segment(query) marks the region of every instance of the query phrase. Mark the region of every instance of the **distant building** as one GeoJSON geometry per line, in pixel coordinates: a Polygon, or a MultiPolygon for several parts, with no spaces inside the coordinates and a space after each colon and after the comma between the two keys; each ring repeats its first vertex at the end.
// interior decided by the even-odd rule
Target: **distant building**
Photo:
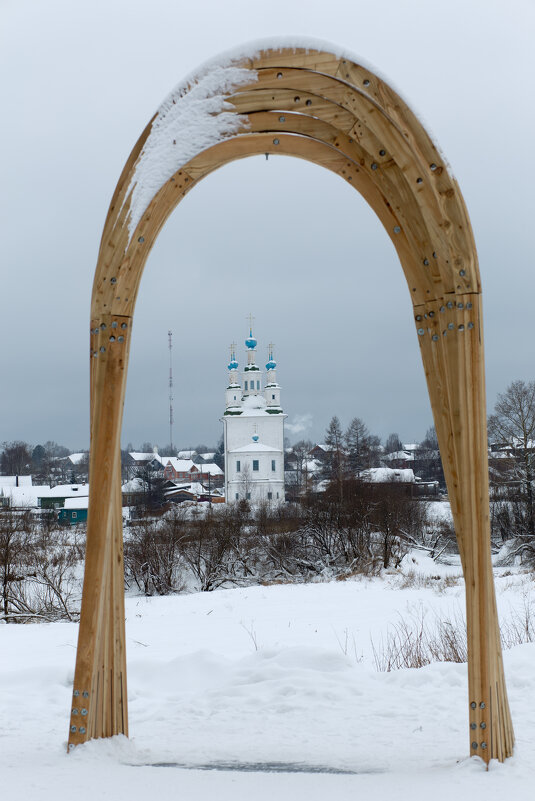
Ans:
{"type": "Polygon", "coordinates": [[[253,337],[252,325],[245,343],[247,350],[247,363],[243,369],[241,383],[238,374],[235,345],[231,346],[231,358],[228,366],[229,378],[226,394],[226,408],[222,419],[224,430],[225,490],[227,502],[244,499],[256,501],[263,500],[281,502],[285,499],[284,472],[284,414],[280,404],[280,389],[276,376],[276,363],[273,357],[273,345],[269,346],[266,381],[263,387],[263,372],[255,362],[257,340],[253,337]]]}

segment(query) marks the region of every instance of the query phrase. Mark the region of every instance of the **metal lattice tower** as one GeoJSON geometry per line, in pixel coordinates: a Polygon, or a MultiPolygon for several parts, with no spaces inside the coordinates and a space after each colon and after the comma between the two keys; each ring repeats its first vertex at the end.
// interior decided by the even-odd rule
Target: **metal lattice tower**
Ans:
{"type": "Polygon", "coordinates": [[[170,439],[170,447],[173,448],[173,425],[174,421],[173,410],[173,385],[172,362],[172,332],[170,329],[168,333],[169,361],[169,417],[170,439]]]}

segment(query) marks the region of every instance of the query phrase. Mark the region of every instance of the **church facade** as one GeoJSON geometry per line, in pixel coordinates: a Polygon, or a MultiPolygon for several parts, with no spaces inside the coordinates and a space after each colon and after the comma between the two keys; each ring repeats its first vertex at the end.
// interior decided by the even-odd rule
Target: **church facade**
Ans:
{"type": "Polygon", "coordinates": [[[269,353],[265,374],[256,363],[256,340],[251,326],[245,343],[248,360],[239,378],[235,344],[231,346],[231,356],[228,368],[228,384],[225,395],[226,407],[222,420],[224,428],[225,491],[227,503],[242,500],[284,502],[284,414],[280,404],[280,389],[276,375],[276,363],[273,357],[273,346],[269,345],[269,353]]]}

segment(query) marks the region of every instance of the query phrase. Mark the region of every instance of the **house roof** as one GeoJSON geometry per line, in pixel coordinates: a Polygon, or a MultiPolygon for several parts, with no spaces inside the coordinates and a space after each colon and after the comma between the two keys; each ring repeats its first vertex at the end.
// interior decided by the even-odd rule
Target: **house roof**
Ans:
{"type": "Polygon", "coordinates": [[[85,497],[75,498],[66,498],[64,505],[64,509],[68,510],[87,509],[89,503],[89,499],[86,495],[85,497]]]}
{"type": "Polygon", "coordinates": [[[20,475],[18,476],[0,476],[0,486],[4,487],[27,486],[32,486],[32,475],[20,475]]]}
{"type": "Polygon", "coordinates": [[[390,482],[401,483],[415,483],[415,478],[413,470],[408,468],[402,469],[394,469],[383,467],[381,468],[372,468],[362,471],[360,478],[364,481],[372,483],[386,483],[390,482]]]}
{"type": "Polygon", "coordinates": [[[38,498],[85,497],[89,495],[89,484],[85,483],[81,484],[59,484],[52,488],[47,486],[38,488],[41,490],[38,494],[38,498]]]}
{"type": "Polygon", "coordinates": [[[189,472],[193,467],[197,470],[201,467],[196,465],[191,459],[183,459],[176,457],[166,457],[166,460],[163,467],[166,467],[170,464],[176,472],[189,472]]]}
{"type": "Polygon", "coordinates": [[[203,474],[209,474],[215,476],[223,475],[223,472],[219,466],[214,463],[205,463],[203,464],[199,464],[198,467],[203,474]]]}

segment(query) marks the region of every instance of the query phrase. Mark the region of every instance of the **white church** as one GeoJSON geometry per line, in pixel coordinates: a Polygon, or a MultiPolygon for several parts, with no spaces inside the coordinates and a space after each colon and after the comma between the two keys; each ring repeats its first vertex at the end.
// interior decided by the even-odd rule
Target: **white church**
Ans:
{"type": "Polygon", "coordinates": [[[269,345],[269,355],[266,367],[266,381],[263,387],[263,372],[257,365],[255,360],[257,341],[254,337],[251,324],[246,342],[247,362],[242,372],[242,380],[240,384],[238,372],[239,363],[236,359],[236,344],[232,345],[229,366],[229,381],[226,391],[226,407],[222,420],[224,428],[225,491],[227,503],[244,499],[255,501],[284,502],[284,423],[285,415],[280,405],[280,389],[276,376],[276,363],[273,358],[273,345],[269,345]]]}

